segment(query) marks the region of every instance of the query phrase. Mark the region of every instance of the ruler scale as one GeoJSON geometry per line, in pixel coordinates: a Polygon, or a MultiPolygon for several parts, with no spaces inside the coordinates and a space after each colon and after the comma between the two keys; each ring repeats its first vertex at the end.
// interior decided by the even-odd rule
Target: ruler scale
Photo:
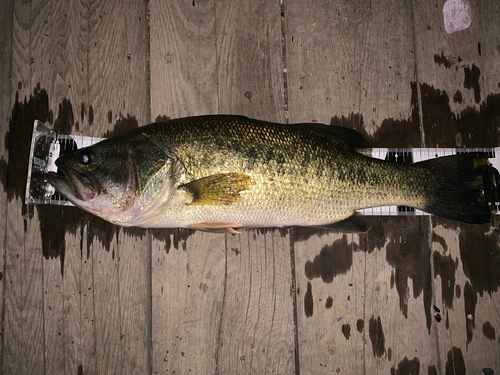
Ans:
{"type": "MultiPolygon", "coordinates": [[[[55,160],[65,153],[90,146],[101,141],[106,138],[63,135],[58,135],[39,121],[35,119],[31,146],[25,200],[25,204],[47,204],[72,206],[74,205],[58,193],[48,182],[45,176],[47,172],[52,171],[56,172],[55,160]]],[[[452,155],[459,153],[479,153],[487,157],[492,165],[496,170],[496,174],[492,175],[490,183],[492,189],[486,198],[493,214],[500,214],[500,177],[498,173],[500,169],[500,147],[494,148],[372,148],[372,157],[399,163],[414,163],[438,157],[452,155]]],[[[365,215],[374,216],[391,216],[430,215],[420,210],[404,206],[385,206],[357,210],[365,215]]]]}

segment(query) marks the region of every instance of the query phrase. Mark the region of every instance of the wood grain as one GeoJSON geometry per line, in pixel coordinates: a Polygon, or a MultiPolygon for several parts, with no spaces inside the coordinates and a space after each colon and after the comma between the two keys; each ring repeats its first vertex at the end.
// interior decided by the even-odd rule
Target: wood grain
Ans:
{"type": "MultiPolygon", "coordinates": [[[[297,240],[294,244],[298,296],[297,311],[300,372],[317,373],[336,371],[351,373],[386,373],[416,362],[426,370],[437,363],[435,327],[430,319],[431,288],[429,244],[420,238],[428,238],[429,226],[426,218],[370,218],[371,231],[362,236],[342,236],[304,229],[297,229],[297,240]],[[422,263],[413,275],[408,271],[412,267],[404,261],[410,254],[422,263]],[[412,340],[399,333],[410,328],[412,340]],[[320,271],[310,272],[317,266],[329,277],[323,278],[320,271]]],[[[290,121],[317,121],[352,127],[366,136],[374,147],[402,145],[420,146],[420,138],[416,96],[411,84],[415,79],[410,7],[408,2],[390,2],[375,4],[363,1],[311,4],[288,2],[285,7],[290,121]],[[323,12],[311,12],[319,7],[323,12]]]]}
{"type": "Polygon", "coordinates": [[[290,270],[290,242],[288,230],[264,230],[245,230],[240,234],[227,237],[227,283],[221,328],[219,359],[219,373],[257,373],[262,374],[267,373],[290,374],[294,372],[295,366],[292,276],[290,270]]]}
{"type": "MultiPolygon", "coordinates": [[[[89,234],[93,239],[90,248],[93,264],[93,290],[95,319],[96,371],[100,373],[142,374],[150,372],[149,351],[150,339],[148,313],[151,309],[149,292],[150,278],[149,266],[150,250],[144,231],[129,232],[91,216],[89,234]]],[[[89,135],[96,136],[116,135],[130,128],[151,122],[147,78],[147,23],[145,3],[137,1],[108,1],[92,2],[89,10],[88,33],[88,97],[89,135]],[[90,126],[90,106],[93,113],[93,120],[90,126]]]]}
{"type": "Polygon", "coordinates": [[[282,48],[281,11],[279,2],[271,2],[259,0],[250,2],[240,1],[220,1],[216,3],[216,26],[217,44],[216,48],[218,87],[218,113],[243,115],[264,120],[283,123],[285,119],[284,112],[284,93],[282,61],[282,48]]]}
{"type": "MultiPolygon", "coordinates": [[[[500,14],[497,4],[481,1],[471,1],[472,22],[469,28],[450,34],[445,32],[442,12],[444,1],[433,4],[420,4],[415,9],[418,60],[418,67],[422,88],[424,128],[427,146],[471,147],[498,146],[498,117],[490,110],[498,105],[500,65],[498,61],[497,40],[493,37],[498,30],[498,23],[494,21],[500,14]]],[[[497,272],[492,270],[498,262],[498,218],[493,219],[491,225],[473,226],[461,224],[433,217],[432,244],[434,271],[436,278],[436,304],[442,311],[443,320],[439,325],[439,353],[443,372],[453,368],[473,373],[489,368],[497,372],[499,368],[498,355],[498,342],[491,338],[491,332],[498,332],[499,322],[499,297],[497,272]]]]}
{"type": "Polygon", "coordinates": [[[166,3],[162,1],[150,1],[151,85],[151,106],[153,114],[167,116],[174,118],[196,115],[217,113],[218,103],[218,86],[216,48],[215,6],[214,2],[202,0],[193,2],[176,0],[166,3]]]}
{"type": "Polygon", "coordinates": [[[370,135],[381,126],[383,121],[389,117],[397,120],[406,119],[410,109],[410,98],[411,92],[408,80],[413,74],[413,56],[411,50],[411,30],[408,26],[409,22],[409,13],[405,2],[388,1],[378,5],[363,1],[350,2],[342,1],[335,2],[325,1],[307,6],[298,2],[290,2],[285,5],[287,65],[290,110],[294,112],[294,121],[316,121],[329,124],[333,114],[339,117],[362,113],[365,129],[370,135]],[[384,103],[390,107],[382,109],[380,103],[384,103]]]}
{"type": "Polygon", "coordinates": [[[225,236],[182,230],[155,230],[155,238],[152,249],[152,301],[153,309],[152,332],[153,348],[152,357],[153,373],[186,373],[199,374],[216,373],[217,365],[217,353],[219,349],[219,334],[223,308],[226,283],[225,236]]]}
{"type": "MultiPolygon", "coordinates": [[[[43,252],[42,264],[43,282],[43,294],[44,369],[44,373],[62,373],[69,371],[77,372],[76,353],[81,350],[84,354],[87,348],[92,348],[93,341],[84,342],[82,346],[79,328],[81,322],[80,317],[76,312],[79,306],[72,304],[72,299],[81,292],[78,281],[72,271],[66,279],[64,269],[66,254],[72,259],[75,254],[68,254],[70,249],[80,254],[81,232],[78,227],[82,224],[82,213],[75,210],[43,207],[35,207],[37,220],[33,220],[31,224],[40,226],[41,238],[35,239],[42,242],[42,248],[38,251],[43,252]],[[58,230],[63,239],[61,244],[55,238],[58,230]],[[59,228],[47,229],[49,221],[59,228]],[[47,236],[54,236],[50,241],[43,240],[47,236]]],[[[33,17],[30,29],[30,56],[33,60],[31,76],[33,84],[39,84],[47,93],[48,105],[55,118],[52,124],[50,118],[47,125],[53,125],[59,131],[67,134],[80,127],[79,122],[84,122],[76,114],[76,103],[81,103],[86,95],[86,70],[79,69],[81,62],[86,60],[86,34],[82,26],[86,24],[86,19],[81,17],[85,9],[83,5],[72,6],[68,3],[58,1],[42,2],[31,2],[31,13],[33,17]]],[[[74,269],[72,263],[69,269],[74,269]]]]}
{"type": "MultiPolygon", "coordinates": [[[[0,139],[7,140],[9,128],[12,95],[10,82],[12,55],[12,32],[13,0],[5,1],[0,4],[0,50],[3,51],[0,57],[0,87],[2,87],[0,94],[0,139]]],[[[1,217],[6,218],[7,212],[7,182],[8,160],[8,145],[4,142],[0,142],[0,213],[1,217]]],[[[7,220],[3,220],[0,226],[0,292],[1,310],[0,337],[4,337],[4,301],[5,263],[7,220]]],[[[4,346],[4,341],[0,339],[0,372],[3,372],[4,346]]]]}
{"type": "MultiPolygon", "coordinates": [[[[4,348],[3,373],[8,374],[44,374],[43,296],[42,291],[42,254],[40,246],[38,226],[33,224],[33,220],[28,213],[22,202],[19,190],[19,184],[15,185],[11,173],[14,173],[12,151],[17,150],[25,140],[21,129],[13,127],[22,125],[14,122],[17,118],[13,112],[13,126],[9,132],[9,150],[11,154],[9,159],[8,178],[9,199],[7,204],[6,237],[5,251],[4,342],[9,343],[4,348]]],[[[31,79],[31,70],[29,64],[30,30],[32,20],[30,16],[29,4],[15,3],[13,12],[12,35],[12,77],[11,84],[12,92],[17,92],[22,101],[24,97],[29,98],[35,86],[31,79]]],[[[18,153],[14,157],[22,157],[18,153]]]]}
{"type": "MultiPolygon", "coordinates": [[[[152,246],[152,373],[185,373],[202,374],[216,373],[219,329],[225,288],[225,236],[180,230],[162,231],[153,231],[152,246]]],[[[215,5],[207,1],[188,2],[184,1],[150,1],[151,57],[151,105],[152,117],[165,116],[173,118],[201,114],[218,113],[215,5]]]]}
{"type": "Polygon", "coordinates": [[[437,218],[411,217],[370,218],[371,231],[362,235],[334,234],[311,228],[248,230],[233,236],[181,230],[123,230],[72,208],[23,206],[28,141],[34,117],[39,118],[61,133],[109,137],[162,116],[176,117],[214,113],[234,113],[277,122],[317,121],[347,126],[361,131],[373,146],[473,146],[498,146],[500,128],[498,120],[500,70],[498,44],[500,7],[490,0],[470,0],[473,18],[470,28],[449,36],[443,29],[442,0],[437,3],[388,0],[377,4],[367,1],[302,1],[270,2],[220,1],[100,0],[95,2],[58,0],[22,2],[2,1],[0,23],[1,136],[9,140],[0,144],[0,210],[5,217],[0,238],[0,294],[3,304],[0,374],[120,374],[333,373],[481,373],[488,369],[499,372],[498,338],[500,334],[498,216],[488,225],[472,227],[437,218]],[[434,305],[440,309],[441,323],[434,318],[434,305]],[[11,116],[12,126],[2,120],[11,116]]]}
{"type": "MultiPolygon", "coordinates": [[[[218,355],[218,373],[275,373],[286,374],[293,373],[295,367],[292,281],[289,231],[274,231],[249,230],[234,236],[227,236],[227,285],[221,323],[220,348],[218,355]]],[[[216,5],[217,54],[219,113],[238,114],[275,122],[285,122],[281,47],[282,33],[281,26],[281,10],[278,2],[254,1],[221,1],[216,5]]]]}

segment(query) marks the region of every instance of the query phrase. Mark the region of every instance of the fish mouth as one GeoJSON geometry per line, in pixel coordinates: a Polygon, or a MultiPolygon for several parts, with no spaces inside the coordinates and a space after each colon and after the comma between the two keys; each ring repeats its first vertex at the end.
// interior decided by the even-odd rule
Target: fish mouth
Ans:
{"type": "Polygon", "coordinates": [[[51,172],[47,173],[47,178],[51,185],[53,185],[56,190],[70,200],[77,199],[81,201],[89,201],[96,197],[100,191],[100,183],[89,173],[85,173],[72,169],[67,170],[63,168],[59,167],[63,174],[62,175],[51,172]]]}

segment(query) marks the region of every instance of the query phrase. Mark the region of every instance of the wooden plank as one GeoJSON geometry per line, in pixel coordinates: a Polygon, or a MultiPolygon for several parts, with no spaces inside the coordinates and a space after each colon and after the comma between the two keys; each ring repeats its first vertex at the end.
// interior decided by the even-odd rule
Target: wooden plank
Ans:
{"type": "Polygon", "coordinates": [[[282,59],[282,47],[281,10],[279,2],[272,2],[258,1],[254,2],[236,1],[222,1],[217,3],[216,9],[217,21],[216,25],[217,35],[217,44],[216,48],[217,62],[219,113],[243,115],[264,120],[283,123],[285,121],[284,110],[282,59]]]}
{"type": "MultiPolygon", "coordinates": [[[[443,11],[445,1],[435,4],[419,4],[415,7],[419,77],[421,81],[424,128],[427,146],[460,147],[477,147],[498,146],[498,116],[495,112],[500,100],[498,83],[500,75],[496,37],[500,29],[496,20],[500,15],[496,4],[483,1],[469,1],[472,22],[468,28],[448,35],[445,29],[443,11]]],[[[475,373],[499,370],[497,333],[499,325],[498,307],[500,299],[498,278],[495,270],[498,259],[498,218],[494,218],[489,225],[474,226],[456,223],[433,217],[433,260],[436,279],[436,305],[440,308],[443,319],[439,326],[439,348],[443,371],[475,373]]]]}
{"type": "Polygon", "coordinates": [[[443,12],[444,0],[435,4],[419,4],[416,9],[416,33],[417,37],[418,69],[421,83],[424,127],[427,147],[474,147],[479,144],[483,147],[497,147],[498,129],[491,120],[487,121],[488,114],[498,103],[497,95],[500,91],[498,85],[500,74],[497,59],[497,44],[492,36],[497,34],[499,26],[494,20],[499,11],[492,3],[480,1],[470,2],[471,12],[475,12],[471,26],[465,30],[448,35],[444,29],[443,12]]]}
{"type": "MultiPolygon", "coordinates": [[[[147,373],[150,367],[149,358],[149,254],[144,237],[129,233],[110,236],[116,229],[76,210],[42,206],[26,210],[18,197],[8,215],[14,230],[8,241],[9,280],[6,322],[14,322],[6,334],[10,346],[6,350],[5,373],[73,373],[114,372],[115,367],[122,373],[147,373]],[[105,251],[110,244],[107,237],[114,237],[111,254],[105,251]],[[23,282],[30,286],[26,293],[20,286],[23,282]],[[144,253],[137,253],[136,248],[145,247],[144,253]],[[82,227],[83,217],[90,227],[82,227]]],[[[134,1],[127,4],[107,2],[93,3],[93,9],[84,6],[80,9],[64,1],[31,2],[27,7],[16,8],[16,18],[13,62],[24,61],[19,67],[31,67],[27,72],[16,72],[16,87],[21,96],[16,105],[16,120],[23,123],[14,123],[16,144],[28,144],[34,117],[53,125],[57,132],[101,136],[115,124],[117,129],[149,122],[146,61],[147,31],[146,9],[143,3],[134,1]],[[25,92],[29,94],[35,87],[35,92],[26,103],[22,101],[25,92]],[[121,21],[110,22],[112,10],[115,18],[121,21]],[[94,111],[92,103],[97,103],[100,107],[94,111]],[[126,33],[129,27],[135,32],[126,33]]],[[[11,184],[18,194],[26,180],[26,174],[11,184]]],[[[26,145],[22,150],[21,164],[27,164],[26,145]]]]}
{"type": "MultiPolygon", "coordinates": [[[[88,244],[93,263],[93,290],[95,318],[94,323],[96,346],[96,371],[100,373],[116,373],[127,374],[148,373],[150,369],[149,355],[150,347],[150,298],[149,294],[150,276],[149,270],[150,250],[144,231],[125,231],[91,216],[88,230],[92,241],[88,244]]],[[[147,68],[148,29],[145,3],[136,0],[124,1],[107,0],[91,3],[89,10],[88,33],[88,101],[87,113],[89,126],[84,133],[94,136],[114,136],[131,128],[150,122],[147,68]]]]}
{"type": "MultiPolygon", "coordinates": [[[[78,372],[79,358],[91,356],[94,340],[93,331],[82,332],[80,328],[82,321],[78,312],[81,307],[77,297],[81,292],[79,274],[82,269],[79,249],[77,254],[68,252],[81,248],[82,214],[80,210],[45,206],[34,206],[36,218],[27,232],[29,236],[38,226],[42,251],[43,293],[44,373],[53,373],[78,372]],[[64,266],[69,266],[69,274],[65,272],[64,266]]],[[[82,103],[86,96],[86,69],[80,69],[86,60],[86,33],[84,28],[74,26],[86,24],[84,5],[74,6],[67,2],[55,1],[37,1],[31,3],[30,9],[33,16],[30,27],[30,56],[33,60],[31,78],[46,94],[47,103],[51,116],[45,119],[39,118],[60,133],[69,134],[79,130],[84,121],[77,113],[78,103],[82,103]]],[[[86,277],[91,274],[91,263],[82,270],[86,277]]]]}
{"type": "Polygon", "coordinates": [[[150,12],[150,34],[151,94],[151,106],[153,114],[175,118],[196,115],[217,113],[218,104],[217,89],[216,56],[215,45],[216,41],[215,12],[215,6],[213,2],[203,0],[193,2],[181,1],[171,1],[167,3],[160,1],[151,1],[149,6],[150,12]]]}
{"type": "Polygon", "coordinates": [[[12,65],[11,93],[17,93],[13,105],[8,142],[9,148],[9,163],[7,169],[7,185],[8,197],[6,223],[7,229],[5,250],[4,341],[4,351],[3,374],[44,374],[43,294],[42,289],[42,254],[39,228],[33,222],[34,211],[23,205],[23,194],[27,171],[26,167],[29,153],[26,146],[29,142],[34,114],[38,108],[40,115],[47,114],[48,110],[43,104],[43,95],[38,91],[33,92],[37,84],[31,80],[32,71],[30,67],[30,48],[31,44],[30,31],[32,23],[28,4],[14,3],[12,30],[12,65]]]}
{"type": "MultiPolygon", "coordinates": [[[[218,337],[224,296],[225,280],[225,238],[221,235],[181,230],[154,230],[152,241],[152,373],[215,373],[217,368],[218,337]]],[[[192,115],[217,113],[218,103],[217,90],[215,6],[212,2],[200,1],[191,2],[179,1],[166,2],[153,0],[150,4],[151,102],[152,119],[166,116],[174,118],[192,115]]]]}
{"type": "Polygon", "coordinates": [[[225,236],[184,230],[153,230],[152,265],[152,297],[153,313],[152,318],[153,346],[152,373],[174,373],[179,374],[188,373],[199,374],[216,373],[220,323],[222,318],[226,283],[225,248],[225,236]]]}
{"type": "Polygon", "coordinates": [[[329,124],[334,114],[340,122],[343,116],[348,118],[352,113],[356,117],[353,123],[371,135],[382,126],[382,132],[392,125],[408,126],[408,113],[411,113],[411,92],[408,80],[413,77],[414,66],[411,30],[406,26],[411,22],[408,7],[405,2],[388,1],[376,6],[363,1],[350,2],[342,1],[324,1],[307,10],[301,3],[292,2],[285,4],[285,13],[288,91],[288,97],[294,113],[293,122],[304,121],[315,121],[329,124]],[[390,104],[389,111],[380,108],[381,103],[390,104]],[[322,11],[312,13],[314,8],[322,11]]]}
{"type": "MultiPolygon", "coordinates": [[[[12,55],[12,31],[13,9],[13,0],[5,1],[0,4],[0,50],[3,51],[0,57],[0,85],[3,89],[0,94],[0,139],[8,140],[8,136],[10,117],[10,113],[12,106],[12,87],[10,83],[12,55]]],[[[1,142],[0,145],[0,215],[5,218],[7,214],[7,181],[8,159],[8,144],[1,142]]],[[[0,226],[0,292],[1,310],[0,337],[4,338],[4,289],[5,275],[4,270],[5,262],[7,221],[3,220],[0,226]]],[[[4,346],[3,338],[0,342],[0,372],[3,372],[4,346]]]]}
{"type": "MultiPolygon", "coordinates": [[[[370,218],[371,231],[362,236],[343,236],[310,229],[298,229],[294,243],[297,293],[297,312],[300,371],[317,373],[335,371],[351,373],[369,373],[398,371],[403,367],[420,366],[426,371],[437,367],[435,323],[431,319],[432,284],[430,275],[429,226],[427,218],[370,218]],[[414,264],[408,259],[419,259],[419,270],[411,271],[414,264]],[[402,336],[402,330],[410,334],[402,336]]],[[[387,1],[376,5],[368,2],[325,2],[308,6],[302,2],[286,2],[285,7],[289,109],[291,122],[316,121],[351,127],[361,132],[374,147],[419,146],[421,142],[418,118],[418,104],[414,73],[413,37],[411,33],[412,15],[409,2],[387,1]],[[322,9],[313,14],[306,9],[322,9]]]]}
{"type": "MultiPolygon", "coordinates": [[[[278,4],[237,2],[209,3],[196,1],[191,4],[151,2],[151,27],[152,31],[151,50],[152,101],[153,114],[177,117],[202,113],[236,113],[274,121],[284,121],[282,92],[280,9],[278,4]],[[162,94],[157,94],[156,88],[160,82],[162,94]],[[169,75],[168,84],[164,78],[166,71],[169,75]],[[198,57],[193,61],[193,54],[198,57]]],[[[154,371],[181,369],[185,360],[178,351],[172,352],[172,344],[164,341],[165,326],[184,325],[182,315],[174,311],[169,313],[175,320],[166,322],[167,316],[161,312],[170,309],[183,310],[188,302],[171,300],[170,294],[157,295],[163,287],[173,288],[177,284],[166,278],[163,266],[153,256],[153,357],[154,371]],[[168,360],[163,359],[168,349],[168,360]]],[[[215,352],[212,357],[199,357],[196,373],[205,368],[222,372],[233,363],[236,354],[231,348],[225,346],[228,341],[244,346],[248,337],[245,333],[224,329],[218,334],[220,327],[231,327],[233,323],[226,316],[242,316],[246,306],[224,304],[220,320],[214,320],[204,328],[190,334],[189,342],[212,342],[215,352]]],[[[291,323],[293,318],[291,300],[277,298],[275,302],[268,300],[260,315],[265,326],[274,325],[276,330],[293,327],[291,323]],[[273,315],[270,307],[276,302],[276,311],[283,311],[283,315],[273,315]]],[[[274,351],[288,355],[293,348],[293,331],[289,331],[289,342],[280,341],[279,337],[270,337],[262,333],[256,335],[253,345],[260,350],[271,347],[274,351]]],[[[252,287],[246,292],[250,301],[258,300],[258,295],[268,288],[267,293],[280,293],[286,282],[273,284],[272,279],[263,279],[262,283],[252,287]]],[[[272,239],[261,251],[274,254],[279,262],[274,268],[290,268],[289,258],[278,256],[279,248],[272,248],[282,242],[272,239]]],[[[234,288],[242,283],[232,274],[224,280],[229,287],[224,291],[223,300],[233,300],[240,291],[234,288]]],[[[288,358],[280,363],[253,361],[253,369],[276,367],[282,371],[293,368],[293,362],[288,358]]],[[[172,295],[187,294],[186,299],[198,296],[201,291],[191,288],[187,290],[175,289],[172,295]]],[[[196,250],[187,245],[188,257],[194,251],[213,252],[208,245],[196,250]]],[[[240,266],[235,259],[229,256],[227,265],[228,271],[240,266]]],[[[184,274],[183,267],[176,267],[177,278],[189,280],[190,276],[184,274]]],[[[251,265],[259,261],[259,255],[249,252],[251,265]]],[[[258,243],[265,244],[266,235],[252,231],[259,238],[258,243]]],[[[225,263],[225,256],[222,252],[217,260],[218,267],[225,263]]],[[[153,241],[153,247],[163,248],[163,244],[153,241]]],[[[242,251],[234,244],[234,249],[248,253],[248,246],[242,251]]],[[[244,372],[251,371],[252,367],[243,367],[244,372]]],[[[288,273],[288,281],[291,286],[291,273],[288,273]]],[[[203,304],[215,303],[203,300],[203,304]]],[[[175,258],[175,263],[180,262],[179,258],[175,258]]],[[[208,309],[201,304],[200,309],[208,309]]]]}
{"type": "MultiPolygon", "coordinates": [[[[277,231],[248,230],[237,236],[227,236],[227,285],[222,319],[218,357],[218,373],[273,373],[290,374],[295,370],[292,281],[289,231],[277,231]]],[[[278,2],[221,1],[216,5],[219,113],[238,114],[275,122],[285,122],[283,90],[281,10],[278,2]]]]}
{"type": "Polygon", "coordinates": [[[244,230],[240,235],[228,236],[227,243],[227,284],[221,329],[219,360],[219,373],[257,373],[261,374],[268,373],[289,374],[294,373],[295,365],[293,303],[292,285],[290,265],[290,239],[288,230],[267,230],[244,230]]]}

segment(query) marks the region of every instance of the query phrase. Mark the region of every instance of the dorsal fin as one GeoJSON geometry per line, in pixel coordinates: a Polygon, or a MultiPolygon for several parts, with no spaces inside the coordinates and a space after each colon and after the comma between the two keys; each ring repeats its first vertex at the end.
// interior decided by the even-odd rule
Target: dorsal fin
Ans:
{"type": "Polygon", "coordinates": [[[328,137],[333,137],[338,139],[344,142],[348,146],[352,149],[364,154],[363,149],[369,149],[370,147],[368,143],[360,133],[354,130],[349,128],[332,125],[328,125],[313,123],[299,123],[291,125],[310,130],[328,137]]]}

